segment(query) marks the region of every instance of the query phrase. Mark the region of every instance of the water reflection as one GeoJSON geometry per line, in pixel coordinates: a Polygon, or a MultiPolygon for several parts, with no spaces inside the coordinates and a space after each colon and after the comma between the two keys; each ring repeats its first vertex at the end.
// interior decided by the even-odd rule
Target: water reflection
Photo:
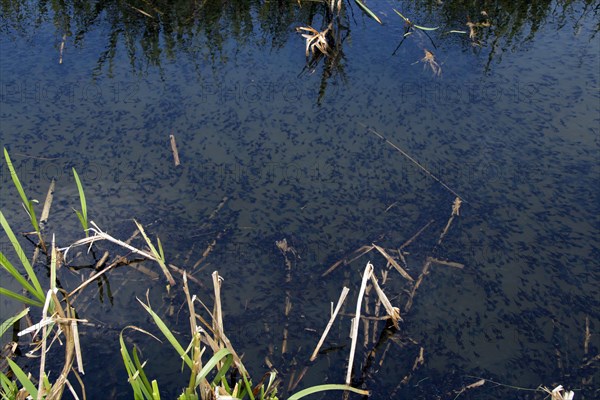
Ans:
{"type": "MultiPolygon", "coordinates": [[[[200,2],[186,0],[170,1],[147,1],[133,0],[129,2],[105,1],[88,2],[72,1],[40,1],[18,0],[1,2],[2,17],[0,30],[9,36],[20,35],[32,40],[43,24],[50,23],[54,26],[55,46],[58,55],[62,46],[84,47],[88,40],[101,41],[100,51],[96,54],[97,60],[96,74],[112,74],[115,57],[120,50],[126,52],[133,73],[142,74],[151,66],[160,68],[164,62],[177,60],[184,55],[199,68],[198,60],[206,60],[215,68],[228,61],[228,52],[223,49],[229,45],[238,49],[248,45],[270,48],[283,48],[289,40],[301,41],[293,32],[297,26],[312,26],[322,31],[334,20],[333,34],[337,48],[333,56],[323,63],[322,92],[326,84],[327,77],[336,72],[343,73],[343,44],[350,35],[350,26],[359,22],[365,14],[351,2],[345,3],[340,12],[332,13],[326,2],[305,1],[211,0],[200,2]],[[102,27],[102,37],[98,38],[98,27],[102,27]]],[[[402,27],[404,21],[392,11],[398,9],[411,20],[423,25],[440,27],[434,32],[424,32],[433,48],[460,41],[464,47],[477,52],[483,51],[488,54],[488,69],[493,60],[500,60],[503,52],[512,50],[532,40],[543,24],[554,23],[560,28],[570,28],[577,33],[581,28],[580,21],[590,14],[598,14],[598,7],[593,0],[555,2],[544,0],[527,2],[499,1],[470,2],[466,1],[441,2],[430,0],[426,1],[405,1],[399,4],[384,4],[372,5],[374,12],[382,17],[385,25],[402,27]]],[[[381,27],[365,17],[368,28],[376,31],[381,27]]],[[[306,65],[309,70],[315,67],[314,59],[306,65]]],[[[399,33],[398,40],[401,44],[406,37],[399,33]]],[[[598,24],[593,35],[600,29],[598,24]]]]}

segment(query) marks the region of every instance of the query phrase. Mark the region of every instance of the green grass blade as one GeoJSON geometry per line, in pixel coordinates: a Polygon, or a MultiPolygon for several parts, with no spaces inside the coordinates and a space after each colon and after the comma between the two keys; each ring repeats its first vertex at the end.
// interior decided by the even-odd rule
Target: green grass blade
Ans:
{"type": "Polygon", "coordinates": [[[22,248],[6,219],[0,210],[0,223],[4,229],[8,238],[12,245],[18,257],[26,271],[28,276],[36,290],[35,296],[43,302],[45,300],[45,296],[44,292],[41,287],[33,269],[22,248]]]}
{"type": "Polygon", "coordinates": [[[355,0],[358,6],[372,18],[376,20],[379,24],[382,24],[381,20],[377,17],[375,13],[370,10],[361,0],[355,0]]]}
{"type": "Polygon", "coordinates": [[[42,302],[37,301],[36,299],[32,299],[19,294],[4,288],[0,287],[0,295],[8,297],[20,302],[30,305],[38,307],[43,307],[44,303],[42,302]]]}
{"type": "Polygon", "coordinates": [[[134,219],[134,223],[135,223],[137,227],[149,248],[152,254],[155,258],[162,270],[170,285],[173,286],[176,284],[173,278],[166,265],[164,257],[164,253],[162,253],[162,244],[161,247],[161,253],[158,252],[148,236],[146,234],[142,225],[134,219]]]}
{"type": "Polygon", "coordinates": [[[439,27],[436,27],[432,28],[420,26],[413,23],[407,18],[401,14],[398,10],[394,9],[394,10],[405,22],[411,26],[421,30],[428,31],[433,31],[439,29],[439,27]]]}
{"type": "Polygon", "coordinates": [[[27,308],[14,316],[9,318],[3,322],[0,326],[0,337],[2,337],[7,330],[16,322],[26,315],[29,311],[31,309],[27,308]]]}
{"type": "Polygon", "coordinates": [[[137,352],[137,349],[134,345],[133,352],[133,361],[136,368],[139,374],[139,377],[149,393],[152,393],[152,386],[149,381],[143,369],[143,367],[140,362],[139,359],[137,352]]]}
{"type": "Polygon", "coordinates": [[[413,24],[414,27],[421,30],[428,31],[434,31],[438,29],[440,28],[438,27],[431,28],[429,27],[424,27],[419,25],[413,24]]]}
{"type": "Polygon", "coordinates": [[[2,387],[2,400],[10,400],[15,399],[18,391],[17,385],[7,377],[4,373],[0,372],[0,383],[2,387]]]}
{"type": "Polygon", "coordinates": [[[147,305],[138,299],[140,303],[152,317],[155,323],[159,329],[170,343],[183,359],[190,369],[194,366],[192,361],[176,338],[159,316],[147,305]]]}
{"type": "Polygon", "coordinates": [[[0,252],[0,265],[26,290],[43,303],[45,301],[45,297],[43,298],[39,296],[37,291],[21,274],[8,260],[4,254],[0,252]]]}
{"type": "Polygon", "coordinates": [[[288,400],[297,400],[312,394],[324,391],[338,390],[345,391],[349,391],[363,395],[368,395],[371,393],[367,390],[358,389],[347,385],[337,384],[325,384],[311,387],[300,391],[289,397],[288,400]]]}
{"type": "Polygon", "coordinates": [[[120,342],[120,350],[124,365],[128,375],[130,384],[134,392],[134,399],[137,400],[152,399],[148,396],[145,397],[143,391],[143,386],[138,379],[133,379],[136,372],[135,366],[124,342],[123,335],[123,331],[121,331],[119,340],[120,342]]]}
{"type": "Polygon", "coordinates": [[[393,9],[406,23],[411,24],[410,20],[401,14],[398,10],[394,9],[393,9]]]}
{"type": "Polygon", "coordinates": [[[225,361],[223,365],[217,373],[214,379],[213,380],[213,385],[217,385],[226,374],[229,370],[233,362],[233,357],[231,356],[227,356],[225,361]]]}
{"type": "Polygon", "coordinates": [[[197,375],[195,385],[196,387],[199,386],[201,380],[206,378],[208,374],[216,365],[220,361],[225,357],[233,357],[231,353],[228,349],[224,348],[216,353],[210,358],[197,375]]]}
{"type": "Polygon", "coordinates": [[[154,380],[152,382],[152,395],[153,400],[160,400],[160,394],[157,382],[158,381],[154,380]]]}
{"type": "Polygon", "coordinates": [[[159,250],[160,257],[163,261],[164,263],[165,259],[164,253],[163,249],[162,244],[159,237],[157,235],[157,242],[159,250]]]}
{"type": "Polygon", "coordinates": [[[248,379],[246,375],[246,373],[242,372],[242,376],[245,387],[250,398],[250,400],[254,400],[254,396],[252,390],[252,385],[250,381],[248,379]]]}
{"type": "Polygon", "coordinates": [[[32,397],[33,398],[37,398],[38,391],[33,383],[19,366],[8,358],[6,360],[9,364],[11,369],[25,390],[27,390],[32,397]]]}
{"type": "Polygon", "coordinates": [[[87,238],[88,234],[88,223],[87,208],[87,204],[84,190],[78,174],[73,167],[72,170],[80,198],[81,212],[75,211],[85,232],[87,238]]]}
{"type": "Polygon", "coordinates": [[[4,147],[4,154],[6,162],[8,167],[14,184],[21,198],[23,204],[25,208],[29,215],[32,224],[35,230],[39,236],[40,232],[39,227],[33,206],[33,202],[28,199],[21,184],[15,169],[9,156],[8,151],[4,147]]]}
{"type": "Polygon", "coordinates": [[[15,169],[6,148],[4,148],[4,156],[11,175],[11,177],[24,205],[27,207],[29,201],[27,197],[21,184],[15,169]]]}

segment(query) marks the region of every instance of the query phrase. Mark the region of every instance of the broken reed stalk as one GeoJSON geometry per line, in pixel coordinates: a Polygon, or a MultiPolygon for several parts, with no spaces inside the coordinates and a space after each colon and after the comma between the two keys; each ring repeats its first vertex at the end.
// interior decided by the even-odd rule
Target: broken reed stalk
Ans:
{"type": "MultiPolygon", "coordinates": [[[[432,263],[442,264],[460,269],[464,267],[462,264],[448,261],[444,261],[431,257],[427,257],[421,273],[412,289],[404,309],[405,313],[409,311],[412,306],[414,297],[417,290],[421,284],[425,276],[429,273],[429,269],[432,263]]],[[[460,215],[460,207],[462,203],[461,199],[458,196],[453,203],[451,215],[436,244],[434,248],[440,245],[450,228],[455,217],[460,215]]]]}
{"type": "MultiPolygon", "coordinates": [[[[212,251],[213,251],[216,246],[217,242],[222,236],[224,232],[225,231],[220,231],[210,244],[207,247],[202,254],[201,258],[192,266],[192,270],[194,270],[204,262],[212,251]]],[[[199,271],[203,269],[205,267],[201,267],[199,271]]]]}
{"type": "Polygon", "coordinates": [[[415,281],[389,254],[386,253],[384,249],[379,246],[372,244],[373,247],[377,250],[385,257],[389,264],[390,264],[406,279],[411,282],[415,281]]]}
{"type": "Polygon", "coordinates": [[[417,290],[421,284],[425,276],[429,273],[429,269],[431,265],[432,262],[430,258],[428,258],[425,263],[423,267],[422,271],[412,289],[406,304],[404,308],[404,312],[406,313],[411,309],[413,302],[413,300],[417,290]]]}
{"type": "Polygon", "coordinates": [[[328,334],[346,298],[350,288],[344,287],[341,293],[335,308],[325,329],[317,345],[310,358],[310,362],[315,360],[320,349],[324,342],[324,341],[328,334]]]}
{"type": "Polygon", "coordinates": [[[351,263],[365,254],[369,252],[373,249],[373,246],[364,245],[366,246],[362,246],[348,255],[358,254],[350,260],[345,257],[335,263],[326,271],[322,275],[323,277],[327,275],[337,268],[340,264],[347,265],[351,263]]]}
{"type": "Polygon", "coordinates": [[[170,143],[173,155],[174,161],[174,163],[176,167],[180,165],[180,161],[178,153],[177,146],[176,142],[175,137],[172,133],[170,136],[170,143]]]}
{"type": "Polygon", "coordinates": [[[411,244],[417,238],[435,221],[432,219],[425,225],[416,233],[408,240],[403,244],[401,245],[399,249],[401,250],[405,248],[411,244]]]}
{"type": "Polygon", "coordinates": [[[352,340],[348,364],[348,368],[345,382],[349,385],[351,382],[352,369],[356,347],[358,335],[358,329],[360,318],[362,301],[366,287],[368,281],[373,271],[373,266],[369,261],[365,268],[361,285],[357,301],[355,316],[352,323],[352,328],[351,332],[352,340]]]}
{"type": "MultiPolygon", "coordinates": [[[[364,332],[363,345],[366,349],[369,343],[369,321],[370,320],[361,318],[361,319],[363,323],[364,332]]],[[[363,298],[364,302],[365,313],[368,314],[370,313],[369,302],[369,296],[372,286],[373,285],[367,284],[366,288],[365,289],[365,294],[363,298]]]]}
{"type": "Polygon", "coordinates": [[[589,320],[589,316],[586,316],[585,323],[586,327],[585,325],[584,345],[584,356],[588,356],[587,355],[589,351],[589,344],[592,336],[590,331],[589,320]]]}
{"type": "Polygon", "coordinates": [[[379,285],[376,277],[374,273],[372,273],[370,278],[374,288],[377,294],[378,298],[384,306],[388,315],[392,320],[394,326],[397,330],[399,327],[398,322],[402,320],[399,308],[393,307],[390,301],[383,291],[379,285]]]}
{"type": "Polygon", "coordinates": [[[466,202],[466,200],[442,181],[428,170],[416,160],[398,146],[386,138],[381,134],[374,129],[369,127],[359,121],[358,124],[372,133],[381,139],[408,159],[428,175],[440,184],[446,189],[460,199],[466,202]]]}
{"type": "Polygon", "coordinates": [[[283,239],[275,242],[276,245],[282,253],[284,257],[285,261],[286,269],[286,284],[284,310],[285,321],[283,333],[282,348],[282,354],[285,354],[287,351],[287,344],[289,329],[289,317],[292,307],[291,297],[291,293],[289,288],[292,278],[291,274],[292,266],[292,261],[288,258],[287,253],[290,252],[295,255],[296,254],[295,249],[287,244],[287,239],[283,239]]]}
{"type": "Polygon", "coordinates": [[[437,245],[441,244],[442,241],[446,235],[450,228],[455,217],[460,215],[460,208],[462,203],[461,199],[458,197],[453,201],[452,211],[451,215],[447,223],[438,240],[437,245]]]}
{"type": "MultiPolygon", "coordinates": [[[[41,228],[48,219],[51,206],[53,200],[53,196],[55,187],[55,181],[56,180],[52,179],[45,199],[40,219],[41,228]]],[[[31,264],[34,265],[37,261],[39,255],[40,247],[36,246],[34,250],[34,254],[33,255],[31,264]]]]}
{"type": "Polygon", "coordinates": [[[65,46],[67,36],[65,33],[62,38],[62,39],[59,50],[59,64],[62,64],[63,62],[63,54],[65,46]]]}

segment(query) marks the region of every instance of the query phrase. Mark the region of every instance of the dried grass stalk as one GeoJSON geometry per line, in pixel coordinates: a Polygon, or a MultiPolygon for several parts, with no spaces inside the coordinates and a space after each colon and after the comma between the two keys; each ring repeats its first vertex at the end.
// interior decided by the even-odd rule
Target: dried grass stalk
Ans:
{"type": "Polygon", "coordinates": [[[368,262],[363,273],[363,277],[357,301],[356,308],[355,317],[353,321],[352,328],[352,341],[349,358],[348,364],[348,368],[346,378],[346,384],[350,385],[351,381],[352,369],[356,347],[358,335],[358,327],[360,319],[362,301],[366,287],[368,281],[373,271],[373,265],[369,262],[368,262]]]}
{"type": "Polygon", "coordinates": [[[379,285],[375,274],[371,274],[371,280],[379,299],[384,306],[388,315],[392,320],[393,324],[395,328],[399,328],[398,322],[402,320],[399,308],[393,307],[391,303],[379,285]]]}
{"type": "Polygon", "coordinates": [[[341,293],[335,308],[327,325],[317,345],[310,358],[310,362],[315,360],[320,349],[332,326],[334,321],[342,306],[346,298],[349,291],[348,287],[344,287],[341,293]]]}
{"type": "Polygon", "coordinates": [[[335,263],[326,271],[322,275],[323,277],[327,275],[337,268],[340,264],[347,265],[351,263],[369,252],[373,250],[373,246],[364,245],[366,246],[362,246],[351,253],[350,252],[350,256],[356,254],[356,256],[349,260],[345,257],[335,263]]]}
{"type": "Polygon", "coordinates": [[[429,257],[428,259],[433,263],[441,265],[443,265],[455,268],[462,269],[464,268],[464,264],[463,264],[456,262],[449,261],[437,259],[438,258],[429,257]]]}
{"type": "Polygon", "coordinates": [[[394,268],[406,279],[411,282],[415,281],[388,253],[381,247],[374,244],[372,246],[379,251],[394,268]]]}

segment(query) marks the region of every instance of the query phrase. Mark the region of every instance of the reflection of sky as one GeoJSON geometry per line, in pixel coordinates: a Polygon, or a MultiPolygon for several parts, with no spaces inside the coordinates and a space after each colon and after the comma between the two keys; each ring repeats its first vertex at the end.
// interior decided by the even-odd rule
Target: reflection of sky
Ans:
{"type": "MultiPolygon", "coordinates": [[[[293,288],[294,310],[304,316],[293,321],[295,346],[312,347],[315,338],[301,335],[305,327],[319,330],[324,323],[321,313],[342,287],[343,271],[321,280],[320,273],[341,256],[372,240],[396,248],[432,218],[436,223],[414,246],[408,259],[411,275],[418,276],[423,258],[430,253],[449,214],[454,197],[395,150],[359,125],[369,125],[394,142],[467,200],[449,236],[433,255],[465,263],[465,271],[434,269],[419,292],[405,328],[408,334],[425,346],[430,358],[420,378],[446,370],[452,361],[465,374],[483,371],[516,385],[535,387],[541,382],[556,381],[553,370],[555,349],[546,333],[555,319],[571,325],[580,333],[587,313],[597,326],[598,272],[593,268],[598,234],[598,56],[588,38],[595,21],[584,17],[578,35],[552,21],[541,27],[532,41],[504,54],[485,71],[490,45],[475,50],[457,36],[438,38],[436,54],[444,73],[437,79],[419,62],[426,42],[407,40],[395,57],[391,55],[404,28],[390,22],[380,28],[358,14],[344,45],[346,79],[333,75],[321,106],[316,105],[321,70],[298,76],[305,62],[303,39],[293,33],[279,50],[253,41],[238,47],[232,39],[222,50],[228,61],[191,60],[185,49],[175,49],[175,59],[164,59],[159,70],[137,59],[143,70],[132,71],[126,50],[121,43],[110,69],[105,65],[99,74],[96,65],[108,27],[97,24],[77,48],[67,41],[63,65],[58,65],[58,39],[52,26],[42,23],[34,38],[17,35],[0,38],[2,93],[0,133],[32,197],[43,198],[50,178],[58,178],[50,227],[64,244],[79,237],[79,225],[71,209],[79,201],[69,170],[75,165],[83,179],[92,218],[103,228],[126,240],[132,229],[131,218],[135,217],[160,236],[175,265],[192,266],[219,231],[224,234],[198,277],[204,279],[216,268],[226,278],[224,294],[232,324],[263,333],[265,321],[281,323],[283,260],[273,243],[285,236],[299,251],[293,288]],[[174,133],[183,165],[174,169],[167,137],[174,133]],[[224,195],[230,199],[213,221],[202,225],[224,195]]],[[[121,307],[104,304],[88,308],[91,317],[116,328],[125,319],[145,323],[134,302],[151,284],[125,269],[112,277],[115,288],[127,279],[138,281],[115,296],[121,307]]],[[[3,169],[1,203],[18,226],[21,213],[3,169]]],[[[245,331],[235,335],[241,349],[260,354],[269,343],[245,331]]],[[[400,379],[391,364],[381,370],[372,389],[390,393],[389,383],[400,379]]],[[[580,355],[580,344],[565,341],[570,331],[561,328],[554,332],[563,352],[580,355]]],[[[401,280],[396,276],[387,286],[399,305],[404,303],[401,280]]],[[[400,347],[392,346],[390,358],[406,359],[400,347]]],[[[157,305],[161,303],[162,282],[152,288],[157,305]]],[[[342,381],[343,372],[332,369],[329,381],[342,381]]],[[[263,336],[275,344],[281,338],[272,331],[263,336]]],[[[356,291],[359,280],[353,275],[346,284],[356,291]]],[[[330,355],[343,365],[345,351],[330,355]]],[[[121,363],[116,354],[103,354],[110,362],[121,363]]],[[[372,257],[377,268],[383,267],[383,260],[372,257]]],[[[362,259],[351,270],[362,270],[362,259]]],[[[335,338],[343,343],[345,332],[335,338]]]]}

